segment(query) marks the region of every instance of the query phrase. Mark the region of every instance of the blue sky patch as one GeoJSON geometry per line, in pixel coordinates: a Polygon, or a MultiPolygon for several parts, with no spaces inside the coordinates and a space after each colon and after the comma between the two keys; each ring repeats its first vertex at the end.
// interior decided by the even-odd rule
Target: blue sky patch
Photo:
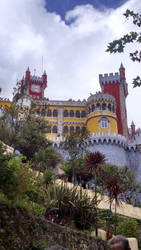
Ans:
{"type": "Polygon", "coordinates": [[[114,9],[119,7],[123,4],[129,0],[46,0],[46,9],[50,12],[55,12],[61,16],[64,21],[66,13],[66,12],[73,9],[75,7],[79,5],[83,5],[90,4],[96,8],[101,10],[105,8],[114,8],[114,9]]]}

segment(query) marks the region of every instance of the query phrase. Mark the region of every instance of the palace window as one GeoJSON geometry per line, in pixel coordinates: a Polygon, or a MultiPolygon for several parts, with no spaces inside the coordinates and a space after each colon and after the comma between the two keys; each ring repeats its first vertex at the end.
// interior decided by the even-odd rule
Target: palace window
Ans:
{"type": "Polygon", "coordinates": [[[41,111],[41,116],[44,117],[46,116],[46,112],[43,108],[41,111]]]}
{"type": "Polygon", "coordinates": [[[106,103],[102,103],[102,110],[106,110],[106,103]]]}
{"type": "Polygon", "coordinates": [[[82,111],[81,114],[82,119],[83,118],[86,117],[86,111],[82,111]]]}
{"type": "Polygon", "coordinates": [[[50,109],[48,109],[47,112],[47,116],[50,117],[52,116],[52,113],[50,109]]]}
{"type": "Polygon", "coordinates": [[[72,110],[70,110],[70,117],[74,117],[74,111],[72,110]]]}
{"type": "Polygon", "coordinates": [[[95,105],[93,103],[92,108],[92,113],[95,109],[95,105]]]}
{"type": "Polygon", "coordinates": [[[68,117],[68,110],[64,110],[63,115],[64,117],[68,117]]]}
{"type": "Polygon", "coordinates": [[[77,110],[76,113],[76,117],[79,118],[80,118],[80,111],[77,110]]]}
{"type": "Polygon", "coordinates": [[[78,126],[76,126],[76,132],[79,133],[80,133],[80,127],[78,126]]]}
{"type": "Polygon", "coordinates": [[[99,110],[101,110],[101,104],[99,103],[96,104],[96,109],[99,110]]]}
{"type": "Polygon", "coordinates": [[[57,126],[53,126],[53,131],[52,129],[53,133],[57,133],[57,126]]]}
{"type": "Polygon", "coordinates": [[[84,132],[86,131],[86,127],[82,127],[81,131],[82,129],[82,132],[84,132]]]}
{"type": "Polygon", "coordinates": [[[55,108],[55,110],[53,110],[53,117],[57,117],[58,116],[58,112],[55,108]]]}
{"type": "Polygon", "coordinates": [[[51,126],[47,126],[46,131],[46,133],[51,133],[51,126]]]}
{"type": "Polygon", "coordinates": [[[109,120],[105,117],[104,117],[100,119],[100,128],[109,128],[109,120]]]}
{"type": "Polygon", "coordinates": [[[70,134],[74,132],[74,127],[72,126],[70,126],[70,134]]]}
{"type": "Polygon", "coordinates": [[[108,110],[111,111],[111,104],[108,104],[108,110]]]}
{"type": "Polygon", "coordinates": [[[66,126],[64,126],[63,131],[64,134],[68,134],[68,127],[66,126]]]}

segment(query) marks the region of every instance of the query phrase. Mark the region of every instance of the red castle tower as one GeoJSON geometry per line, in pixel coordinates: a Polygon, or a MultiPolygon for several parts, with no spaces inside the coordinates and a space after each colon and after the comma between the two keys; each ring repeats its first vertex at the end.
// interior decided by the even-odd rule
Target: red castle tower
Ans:
{"type": "Polygon", "coordinates": [[[115,97],[117,106],[116,113],[117,117],[118,133],[125,136],[127,139],[128,137],[128,130],[127,121],[126,102],[126,98],[128,94],[128,87],[126,82],[125,73],[125,67],[124,69],[122,62],[121,65],[119,69],[119,73],[114,73],[116,74],[111,73],[109,74],[99,75],[99,79],[102,91],[105,93],[107,93],[112,95],[115,97]]]}
{"type": "Polygon", "coordinates": [[[21,97],[24,95],[31,97],[31,99],[35,100],[39,100],[43,99],[44,95],[44,91],[47,86],[47,75],[45,71],[44,70],[44,74],[40,77],[33,75],[31,75],[29,68],[28,66],[25,76],[25,79],[23,76],[23,79],[18,83],[18,87],[15,94],[13,99],[16,101],[21,97]]]}

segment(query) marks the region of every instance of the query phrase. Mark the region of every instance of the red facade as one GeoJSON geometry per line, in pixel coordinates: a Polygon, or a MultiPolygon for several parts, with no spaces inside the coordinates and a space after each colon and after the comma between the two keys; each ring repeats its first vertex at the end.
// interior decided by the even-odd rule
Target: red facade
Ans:
{"type": "Polygon", "coordinates": [[[123,130],[121,116],[120,95],[120,83],[118,82],[116,83],[112,82],[114,83],[110,83],[102,84],[103,88],[103,92],[106,93],[110,94],[115,97],[117,106],[116,111],[117,118],[118,132],[119,134],[123,135],[123,130]]]}

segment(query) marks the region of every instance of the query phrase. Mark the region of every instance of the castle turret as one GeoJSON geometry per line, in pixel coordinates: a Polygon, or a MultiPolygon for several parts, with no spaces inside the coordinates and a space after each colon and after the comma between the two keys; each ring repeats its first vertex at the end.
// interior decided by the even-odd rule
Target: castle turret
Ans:
{"type": "Polygon", "coordinates": [[[40,77],[35,75],[35,71],[33,76],[31,74],[28,66],[26,73],[25,78],[23,76],[23,78],[20,82],[17,90],[14,94],[13,100],[17,101],[20,99],[18,98],[23,98],[23,96],[27,96],[34,100],[42,100],[44,97],[44,91],[47,86],[47,75],[45,71],[44,70],[44,74],[40,77]]]}
{"type": "Polygon", "coordinates": [[[116,101],[117,108],[116,110],[118,129],[118,133],[125,136],[127,139],[128,137],[128,130],[127,121],[126,102],[126,98],[128,94],[128,90],[125,75],[125,69],[123,66],[123,64],[122,63],[119,70],[119,74],[118,72],[114,74],[113,73],[101,75],[99,75],[99,79],[101,87],[103,92],[106,93],[110,94],[115,97],[116,101]]]}
{"type": "Polygon", "coordinates": [[[45,70],[44,73],[42,76],[43,82],[43,86],[44,84],[46,88],[47,84],[47,75],[45,70]]]}
{"type": "Polygon", "coordinates": [[[30,80],[30,73],[29,66],[26,71],[26,77],[25,78],[26,82],[29,82],[30,80]]]}
{"type": "Polygon", "coordinates": [[[131,134],[134,135],[135,135],[136,131],[135,130],[135,125],[133,121],[132,120],[131,127],[131,134]]]}
{"type": "Polygon", "coordinates": [[[120,79],[125,79],[125,69],[122,63],[121,64],[119,69],[120,75],[120,79]]]}
{"type": "Polygon", "coordinates": [[[112,95],[101,93],[96,93],[95,95],[91,95],[88,99],[87,101],[88,107],[87,128],[87,130],[95,135],[101,135],[99,136],[106,135],[104,136],[111,134],[117,134],[117,126],[116,107],[116,103],[115,99],[112,95]]]}

